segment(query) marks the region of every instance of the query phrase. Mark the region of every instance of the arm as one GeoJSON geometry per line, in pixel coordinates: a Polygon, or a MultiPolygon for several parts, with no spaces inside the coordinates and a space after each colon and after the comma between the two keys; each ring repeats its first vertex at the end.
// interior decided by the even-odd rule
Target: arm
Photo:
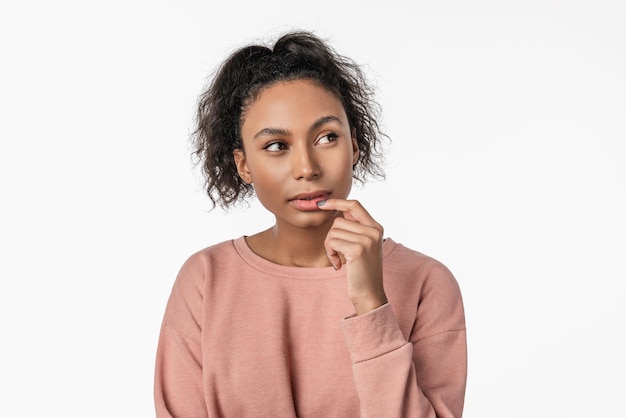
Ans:
{"type": "Polygon", "coordinates": [[[364,417],[388,417],[417,418],[436,417],[443,418],[462,417],[467,369],[465,324],[461,295],[456,282],[446,268],[438,267],[430,273],[422,291],[414,326],[408,341],[400,329],[391,305],[387,304],[367,314],[344,319],[342,326],[350,352],[355,381],[364,417]]]}
{"type": "Polygon", "coordinates": [[[346,265],[348,294],[357,314],[343,322],[343,330],[350,351],[355,381],[361,405],[361,414],[365,417],[431,418],[460,417],[462,413],[466,379],[466,347],[464,311],[458,284],[450,272],[441,264],[434,262],[429,264],[429,268],[416,312],[415,325],[408,339],[402,333],[384,291],[382,267],[382,247],[383,229],[358,202],[339,199],[330,199],[319,204],[321,210],[339,210],[343,215],[336,218],[325,240],[326,251],[332,264],[338,269],[346,265]]]}
{"type": "Polygon", "coordinates": [[[201,290],[202,274],[194,270],[193,264],[188,261],[183,266],[177,278],[168,301],[160,333],[157,351],[154,388],[154,394],[156,413],[156,418],[183,417],[189,417],[200,418],[208,416],[203,392],[200,336],[201,332],[201,325],[202,295],[201,290]]]}

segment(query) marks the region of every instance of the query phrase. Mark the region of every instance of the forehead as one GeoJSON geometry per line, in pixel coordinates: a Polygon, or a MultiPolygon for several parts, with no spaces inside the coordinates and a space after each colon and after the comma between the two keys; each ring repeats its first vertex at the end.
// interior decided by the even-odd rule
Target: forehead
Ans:
{"type": "Polygon", "coordinates": [[[343,121],[347,124],[347,117],[342,103],[335,94],[319,84],[308,80],[292,80],[279,82],[261,90],[254,101],[248,105],[243,117],[242,131],[244,135],[246,130],[257,128],[264,128],[269,126],[289,128],[293,125],[312,123],[321,117],[328,116],[334,116],[343,121]]]}

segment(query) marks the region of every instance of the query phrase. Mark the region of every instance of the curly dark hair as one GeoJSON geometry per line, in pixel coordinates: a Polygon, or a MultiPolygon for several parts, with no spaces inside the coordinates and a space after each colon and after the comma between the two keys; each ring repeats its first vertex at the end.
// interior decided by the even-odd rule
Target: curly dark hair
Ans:
{"type": "Polygon", "coordinates": [[[277,82],[304,79],[312,80],[330,91],[342,102],[351,128],[355,132],[360,153],[359,158],[353,169],[353,178],[360,183],[371,177],[385,179],[385,174],[382,168],[383,154],[381,148],[381,140],[388,137],[381,131],[378,121],[380,106],[373,100],[374,92],[368,83],[361,68],[352,60],[339,54],[318,36],[306,31],[291,31],[280,36],[272,48],[255,44],[238,48],[217,68],[208,87],[199,97],[196,118],[197,126],[192,135],[193,155],[201,166],[205,182],[205,189],[214,206],[219,205],[224,209],[253,194],[253,186],[244,182],[239,176],[233,158],[233,150],[243,148],[240,130],[247,107],[253,103],[261,91],[277,82]]]}

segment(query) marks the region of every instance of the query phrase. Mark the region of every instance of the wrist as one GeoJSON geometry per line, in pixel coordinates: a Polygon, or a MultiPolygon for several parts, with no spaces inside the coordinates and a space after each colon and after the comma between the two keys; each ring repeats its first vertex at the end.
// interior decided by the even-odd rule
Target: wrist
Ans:
{"type": "Polygon", "coordinates": [[[370,295],[357,298],[352,298],[352,303],[355,309],[356,315],[362,315],[372,311],[388,303],[388,300],[383,290],[381,293],[375,294],[370,295]]]}

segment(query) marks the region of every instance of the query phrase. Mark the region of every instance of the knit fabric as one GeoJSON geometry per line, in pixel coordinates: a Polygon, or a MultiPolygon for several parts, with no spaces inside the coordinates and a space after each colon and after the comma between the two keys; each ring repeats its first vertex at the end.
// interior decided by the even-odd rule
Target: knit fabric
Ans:
{"type": "Polygon", "coordinates": [[[204,417],[341,417],[409,418],[414,417],[462,417],[467,371],[464,307],[458,283],[450,271],[440,262],[387,238],[383,245],[383,277],[388,303],[364,315],[356,316],[346,290],[346,269],[295,267],[282,266],[256,256],[242,237],[202,249],[187,259],[176,278],[165,312],[157,350],[155,376],[155,404],[157,417],[195,418],[204,417]]]}

